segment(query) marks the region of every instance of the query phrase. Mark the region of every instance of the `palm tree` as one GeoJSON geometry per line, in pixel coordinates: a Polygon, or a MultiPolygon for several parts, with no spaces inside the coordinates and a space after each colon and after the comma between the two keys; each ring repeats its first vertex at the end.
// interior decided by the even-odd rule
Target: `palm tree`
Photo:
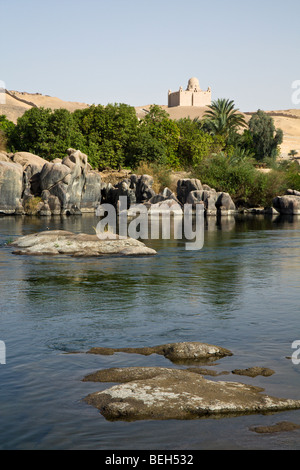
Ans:
{"type": "Polygon", "coordinates": [[[298,151],[297,151],[293,149],[289,152],[289,154],[288,155],[294,158],[294,156],[295,158],[297,154],[298,156],[298,151]]]}
{"type": "Polygon", "coordinates": [[[232,100],[224,99],[219,99],[213,102],[209,107],[208,105],[209,110],[206,111],[204,115],[204,120],[203,127],[207,129],[211,134],[215,135],[219,135],[227,139],[230,134],[237,132],[239,128],[247,126],[244,116],[236,109],[232,100]]]}

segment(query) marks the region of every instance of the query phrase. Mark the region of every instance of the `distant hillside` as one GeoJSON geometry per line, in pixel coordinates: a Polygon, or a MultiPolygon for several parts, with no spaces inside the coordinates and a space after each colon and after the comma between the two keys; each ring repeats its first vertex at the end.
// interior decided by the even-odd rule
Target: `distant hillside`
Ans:
{"type": "Polygon", "coordinates": [[[10,91],[6,90],[6,104],[0,104],[0,114],[5,114],[10,121],[16,123],[18,118],[23,115],[25,111],[33,107],[41,107],[53,109],[58,109],[63,108],[68,110],[71,112],[77,109],[83,109],[88,107],[89,105],[84,103],[80,103],[64,101],[58,98],[40,94],[38,93],[30,93],[14,91],[10,91]]]}
{"type": "MultiPolygon", "coordinates": [[[[41,107],[53,109],[65,108],[71,112],[77,109],[83,109],[89,107],[90,104],[64,101],[58,98],[36,93],[30,93],[6,90],[6,104],[0,104],[0,115],[5,114],[9,120],[16,123],[18,118],[23,115],[25,111],[33,107],[41,107]]],[[[283,110],[265,111],[273,117],[276,128],[281,128],[284,133],[284,140],[281,149],[282,156],[285,158],[292,149],[297,150],[300,157],[300,109],[283,110]]],[[[165,105],[161,105],[162,108],[167,111],[171,119],[179,119],[184,117],[197,118],[202,118],[206,108],[194,107],[179,107],[169,108],[165,105]]],[[[142,119],[149,110],[150,105],[140,106],[135,108],[138,117],[142,119]]],[[[250,120],[252,113],[248,112],[244,113],[246,120],[250,120]]]]}

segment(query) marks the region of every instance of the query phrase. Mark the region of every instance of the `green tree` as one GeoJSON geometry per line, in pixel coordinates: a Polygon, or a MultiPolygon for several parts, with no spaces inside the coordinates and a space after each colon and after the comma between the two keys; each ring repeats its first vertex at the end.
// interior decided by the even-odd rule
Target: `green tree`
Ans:
{"type": "Polygon", "coordinates": [[[126,161],[131,143],[136,137],[138,125],[138,121],[134,108],[125,104],[109,104],[105,107],[101,105],[94,105],[83,110],[78,110],[74,112],[75,127],[74,138],[80,145],[80,148],[89,156],[89,161],[94,168],[101,169],[106,167],[117,168],[124,165],[126,161]]]}
{"type": "Polygon", "coordinates": [[[14,131],[11,135],[8,143],[9,147],[16,151],[25,151],[37,154],[48,159],[50,156],[50,149],[48,145],[49,135],[48,122],[49,124],[49,117],[52,112],[52,109],[38,108],[33,107],[24,113],[23,116],[19,117],[14,131]]]}
{"type": "Polygon", "coordinates": [[[144,130],[140,130],[137,134],[135,139],[133,139],[129,145],[125,162],[126,166],[133,168],[137,168],[142,162],[153,163],[160,165],[167,165],[167,157],[166,148],[164,144],[159,140],[152,136],[148,131],[144,130]]]}
{"type": "Polygon", "coordinates": [[[252,140],[251,144],[255,155],[256,160],[262,161],[268,158],[275,160],[278,153],[278,146],[282,143],[283,139],[283,131],[280,129],[276,129],[275,127],[273,118],[263,111],[259,110],[253,114],[249,122],[249,133],[252,140]]]}
{"type": "Polygon", "coordinates": [[[9,121],[5,115],[0,115],[0,150],[11,150],[7,148],[8,146],[8,141],[13,132],[14,132],[15,126],[13,122],[9,121]]]}
{"type": "MultiPolygon", "coordinates": [[[[142,134],[146,132],[161,145],[165,148],[166,164],[174,169],[179,168],[180,164],[177,153],[180,135],[179,129],[175,121],[171,120],[167,112],[157,105],[151,105],[149,112],[140,123],[140,130],[142,134]]],[[[160,151],[159,158],[160,160],[162,156],[160,151]]]]}
{"type": "Polygon", "coordinates": [[[60,158],[64,158],[66,154],[67,149],[71,147],[78,147],[74,145],[74,129],[73,116],[68,110],[64,109],[58,109],[49,114],[48,127],[49,137],[47,142],[49,149],[49,159],[60,158]]]}
{"type": "Polygon", "coordinates": [[[201,129],[197,120],[192,120],[189,118],[184,118],[177,121],[177,123],[180,133],[180,137],[178,147],[178,156],[180,163],[180,165],[186,168],[190,168],[200,163],[203,158],[211,154],[219,151],[224,145],[224,141],[216,136],[213,136],[201,129]]]}
{"type": "Polygon", "coordinates": [[[295,150],[295,149],[291,149],[293,150],[290,150],[289,154],[287,154],[293,158],[297,155],[298,155],[298,151],[295,150]]]}
{"type": "Polygon", "coordinates": [[[8,146],[14,151],[27,151],[38,155],[48,160],[52,160],[55,158],[63,158],[66,154],[66,150],[73,144],[73,121],[72,114],[65,109],[60,109],[54,110],[42,108],[36,108],[34,107],[24,113],[18,120],[14,129],[10,134],[8,140],[8,146]]]}

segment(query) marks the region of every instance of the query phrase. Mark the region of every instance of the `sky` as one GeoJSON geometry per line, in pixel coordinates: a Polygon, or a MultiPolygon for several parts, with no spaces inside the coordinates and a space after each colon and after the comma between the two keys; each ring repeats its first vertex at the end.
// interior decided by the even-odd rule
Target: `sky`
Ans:
{"type": "Polygon", "coordinates": [[[203,90],[211,87],[213,100],[220,98],[232,99],[241,111],[296,109],[300,107],[293,99],[292,83],[300,80],[300,0],[225,0],[100,0],[0,0],[0,81],[4,82],[7,89],[54,96],[67,101],[74,101],[92,104],[125,103],[135,107],[151,104],[167,105],[168,90],[178,91],[180,86],[186,88],[189,78],[197,77],[203,90]]]}

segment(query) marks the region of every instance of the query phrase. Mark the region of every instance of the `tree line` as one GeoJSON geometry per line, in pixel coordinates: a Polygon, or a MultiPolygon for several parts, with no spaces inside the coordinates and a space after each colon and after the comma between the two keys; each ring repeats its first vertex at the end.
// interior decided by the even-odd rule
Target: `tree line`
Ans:
{"type": "Polygon", "coordinates": [[[275,128],[273,117],[261,110],[256,111],[247,122],[244,115],[236,108],[233,100],[219,99],[211,104],[201,119],[184,118],[177,120],[171,119],[168,113],[158,105],[152,105],[142,120],[137,118],[135,108],[125,104],[93,105],[85,109],[71,112],[65,109],[32,108],[24,113],[18,120],[16,125],[7,120],[5,116],[0,116],[0,135],[5,141],[6,150],[10,152],[25,151],[38,155],[50,161],[56,158],[65,158],[67,148],[79,149],[88,156],[89,163],[95,170],[127,168],[134,170],[146,164],[157,174],[160,170],[165,182],[166,171],[187,170],[195,177],[219,191],[230,192],[235,201],[245,205],[270,204],[272,198],[289,188],[300,190],[299,163],[291,161],[279,162],[277,158],[283,138],[283,130],[275,128]],[[267,174],[259,171],[256,166],[265,166],[273,170],[267,174]]]}
{"type": "Polygon", "coordinates": [[[235,109],[233,101],[221,99],[212,103],[202,119],[183,118],[176,121],[171,119],[166,111],[157,105],[153,105],[143,119],[138,120],[134,107],[125,104],[93,105],[85,109],[71,112],[65,109],[32,108],[24,113],[18,120],[16,126],[9,122],[4,116],[0,116],[0,130],[5,134],[7,150],[12,152],[27,151],[38,155],[50,161],[56,158],[63,158],[70,147],[79,149],[88,155],[89,162],[94,169],[128,167],[133,168],[138,166],[140,162],[154,163],[167,166],[174,169],[187,169],[194,168],[207,156],[224,152],[230,158],[239,158],[250,157],[258,161],[274,160],[278,152],[278,147],[282,141],[282,131],[275,129],[272,118],[262,111],[255,113],[247,125],[242,114],[235,109]]]}

